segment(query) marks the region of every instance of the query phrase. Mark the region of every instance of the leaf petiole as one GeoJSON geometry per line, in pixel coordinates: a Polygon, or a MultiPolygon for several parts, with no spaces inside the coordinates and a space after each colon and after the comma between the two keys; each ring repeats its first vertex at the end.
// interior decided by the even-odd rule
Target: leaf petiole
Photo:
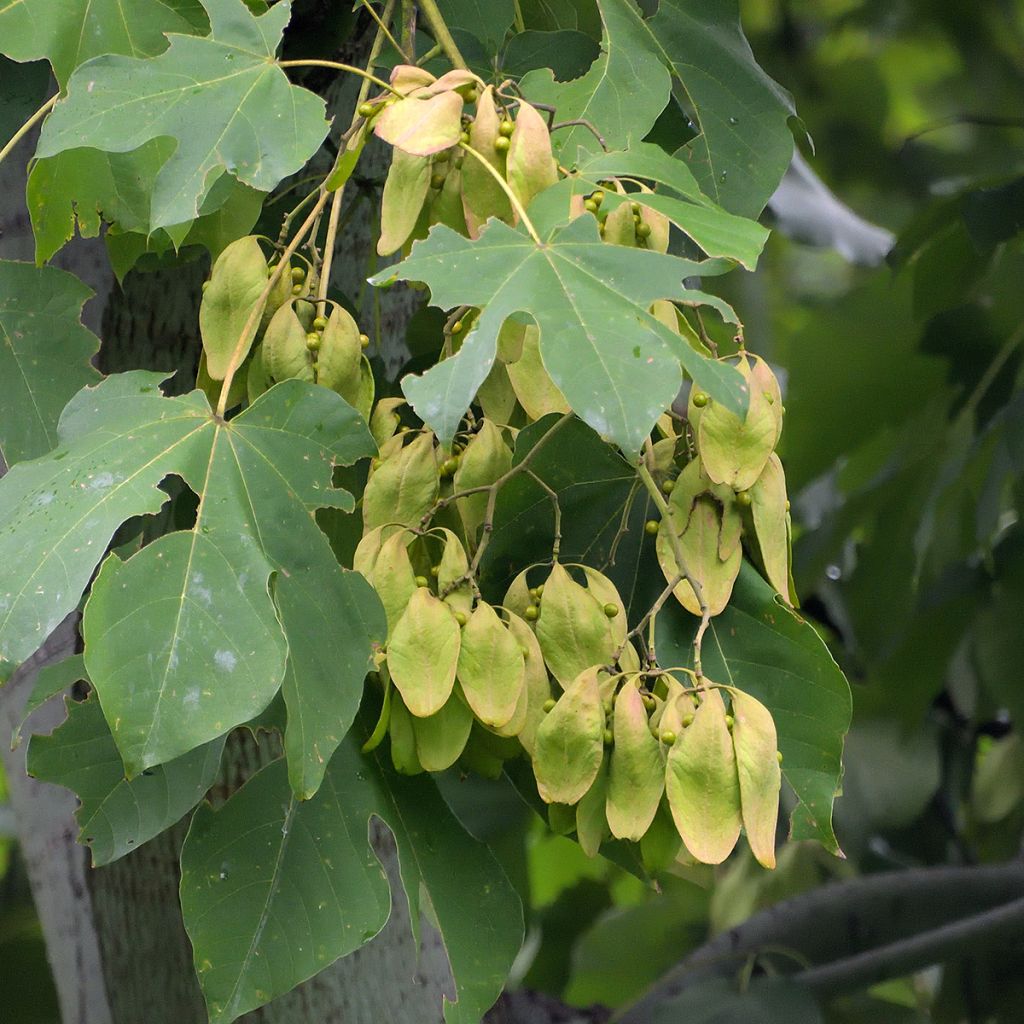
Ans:
{"type": "Polygon", "coordinates": [[[31,130],[53,107],[59,98],[59,94],[56,94],[48,100],[19,128],[8,142],[0,150],[0,164],[17,145],[31,130]]]}

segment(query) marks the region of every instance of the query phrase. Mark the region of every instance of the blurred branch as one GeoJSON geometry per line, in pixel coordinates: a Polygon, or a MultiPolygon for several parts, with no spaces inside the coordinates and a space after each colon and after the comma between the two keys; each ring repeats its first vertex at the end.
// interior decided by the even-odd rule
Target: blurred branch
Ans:
{"type": "Polygon", "coordinates": [[[743,968],[754,957],[768,956],[781,947],[812,965],[801,971],[791,957],[778,961],[772,957],[773,967],[810,986],[817,994],[832,995],[945,960],[976,953],[989,944],[1024,935],[1024,859],[997,866],[917,869],[873,875],[825,886],[769,908],[705,944],[665,974],[640,999],[615,1017],[622,1024],[643,1024],[650,1019],[657,1005],[712,977],[728,977],[743,968]]]}

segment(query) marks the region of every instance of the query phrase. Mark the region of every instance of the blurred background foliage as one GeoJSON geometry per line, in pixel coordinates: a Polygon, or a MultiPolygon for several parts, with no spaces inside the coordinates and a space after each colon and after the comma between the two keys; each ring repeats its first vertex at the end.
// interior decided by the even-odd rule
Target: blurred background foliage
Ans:
{"type": "MultiPolygon", "coordinates": [[[[718,286],[744,315],[749,345],[780,369],[788,416],[782,445],[797,526],[796,578],[806,614],[819,627],[854,688],[854,724],[847,743],[843,795],[836,805],[837,833],[847,859],[835,859],[813,844],[787,844],[775,872],[766,874],[743,848],[719,869],[697,868],[653,891],[606,860],[588,860],[573,841],[549,834],[510,788],[448,780],[445,794],[472,829],[493,844],[528,902],[529,936],[513,982],[582,1006],[623,1007],[690,952],[763,909],[831,882],[891,870],[998,863],[1020,856],[1024,806],[1024,532],[1020,523],[1024,454],[1024,0],[742,0],[744,26],[760,63],[795,96],[801,153],[820,183],[797,165],[764,217],[776,227],[757,273],[736,272],[718,286]]],[[[744,996],[709,981],[654,1015],[662,1024],[719,1021],[858,1024],[1021,1021],[1024,937],[1011,937],[996,949],[821,1003],[770,979],[772,964],[752,960],[744,996]]],[[[23,868],[13,847],[0,779],[0,972],[19,983],[4,986],[1,1018],[9,1024],[56,1021],[56,1010],[23,868]]],[[[558,3],[523,1],[539,22],[558,3]]],[[[583,18],[577,28],[594,37],[599,23],[583,18]]]]}

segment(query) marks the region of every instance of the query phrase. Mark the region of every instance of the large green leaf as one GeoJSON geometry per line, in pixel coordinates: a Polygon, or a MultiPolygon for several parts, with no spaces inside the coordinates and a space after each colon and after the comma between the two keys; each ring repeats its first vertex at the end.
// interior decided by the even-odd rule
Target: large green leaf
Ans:
{"type": "MultiPolygon", "coordinates": [[[[602,52],[584,75],[569,82],[557,82],[551,69],[542,69],[526,74],[521,83],[522,92],[532,102],[554,105],[558,122],[586,120],[598,131],[609,149],[621,149],[646,135],[669,100],[671,79],[657,53],[651,51],[645,27],[637,14],[632,0],[621,3],[599,3],[602,25],[602,52]]],[[[581,151],[600,152],[601,146],[593,132],[583,125],[574,125],[555,132],[553,142],[564,163],[577,161],[581,151]]]]}
{"type": "Polygon", "coordinates": [[[327,132],[323,100],[291,84],[273,58],[291,10],[287,1],[277,4],[262,16],[254,17],[242,0],[204,0],[212,24],[209,38],[172,35],[169,49],[150,60],[121,56],[100,56],[70,76],[67,99],[59,103],[45,123],[37,153],[40,158],[83,147],[125,154],[159,137],[170,137],[178,144],[157,173],[151,196],[149,222],[152,229],[182,224],[195,218],[214,182],[225,170],[256,190],[268,191],[286,176],[300,169],[318,148],[327,132]]]}
{"type": "Polygon", "coordinates": [[[446,23],[450,29],[467,32],[475,36],[481,41],[488,52],[496,53],[499,49],[506,32],[511,26],[514,18],[514,0],[438,0],[438,7],[446,23]]]}
{"type": "Polygon", "coordinates": [[[3,0],[0,4],[0,49],[18,62],[46,58],[50,63],[62,88],[74,69],[91,58],[104,54],[120,54],[139,58],[152,57],[166,49],[168,32],[189,34],[206,29],[206,16],[198,0],[79,0],[3,0]]]}
{"type": "MultiPolygon", "coordinates": [[[[851,698],[847,681],[813,628],[778,600],[771,587],[748,564],[743,565],[728,608],[712,620],[703,644],[703,670],[710,680],[739,688],[755,697],[770,710],[777,728],[783,773],[799,800],[791,818],[792,839],[816,839],[833,852],[838,848],[831,821],[833,800],[839,788],[843,739],[851,719],[851,698]]],[[[660,611],[657,621],[657,651],[662,664],[691,665],[692,646],[697,620],[672,601],[660,611]]]]}
{"type": "Polygon", "coordinates": [[[29,176],[26,196],[36,242],[36,263],[45,263],[78,233],[84,237],[97,237],[105,223],[116,227],[105,236],[119,277],[146,251],[159,252],[189,244],[203,244],[216,256],[225,245],[248,232],[259,215],[264,195],[225,173],[213,180],[200,208],[198,219],[151,231],[150,201],[158,173],[175,148],[172,138],[158,138],[129,153],[109,153],[94,149],[71,149],[33,163],[29,176]]]}
{"type": "Polygon", "coordinates": [[[9,465],[41,455],[55,446],[57,439],[57,423],[61,410],[76,391],[97,380],[99,375],[89,362],[99,349],[99,341],[80,321],[81,308],[92,292],[73,275],[54,268],[36,268],[31,265],[0,260],[0,453],[9,465]]]}
{"type": "Polygon", "coordinates": [[[680,364],[711,397],[742,414],[747,398],[741,377],[729,366],[705,358],[648,312],[656,299],[675,299],[695,303],[719,301],[681,286],[687,275],[721,273],[728,264],[712,261],[698,263],[651,251],[603,244],[594,217],[579,217],[539,245],[524,233],[493,219],[473,242],[440,225],[425,240],[414,245],[410,258],[370,279],[377,284],[395,274],[402,279],[424,281],[431,287],[433,304],[446,308],[463,304],[485,308],[459,352],[420,376],[403,379],[403,390],[416,411],[444,442],[450,442],[462,417],[495,361],[498,333],[507,317],[518,312],[529,313],[539,326],[543,364],[575,412],[595,430],[630,453],[637,452],[658,417],[675,398],[682,379],[680,364]]]}
{"type": "Polygon", "coordinates": [[[777,186],[792,156],[793,140],[787,123],[794,113],[791,97],[758,66],[741,29],[738,0],[660,0],[655,16],[645,21],[633,0],[597,0],[606,18],[613,12],[631,27],[627,30],[638,48],[655,57],[670,70],[682,93],[681,100],[698,123],[699,133],[681,151],[705,193],[726,209],[743,216],[757,216],[777,186]]]}
{"type": "Polygon", "coordinates": [[[454,977],[457,1001],[445,1007],[448,1024],[476,1024],[499,995],[522,938],[522,914],[516,894],[489,850],[465,833],[427,776],[399,777],[387,763],[387,756],[363,757],[351,736],[340,748],[315,799],[299,804],[289,792],[284,764],[278,761],[259,772],[216,813],[206,806],[197,811],[182,852],[181,904],[211,1022],[224,1024],[280,995],[371,939],[386,923],[389,913],[388,882],[367,841],[370,818],[380,817],[394,833],[413,927],[418,927],[422,888],[444,942],[454,977]]]}
{"type": "Polygon", "coordinates": [[[384,638],[384,618],[371,587],[357,574],[341,570],[312,516],[319,507],[351,508],[352,496],[331,486],[332,466],[352,462],[375,449],[360,415],[331,391],[293,380],[274,386],[232,422],[217,419],[200,393],[165,399],[158,391],[159,374],[136,372],[109,378],[73,398],[60,422],[61,448],[49,456],[17,466],[0,482],[0,557],[10,589],[0,595],[0,652],[13,661],[26,657],[77,602],[116,528],[129,517],[158,511],[167,497],[157,486],[169,473],[180,476],[201,499],[194,528],[164,535],[125,561],[110,554],[93,584],[83,621],[87,667],[129,774],[175,758],[261,712],[283,683],[290,714],[286,738],[295,790],[309,796],[357,709],[373,640],[384,638]],[[273,573],[279,574],[274,604],[268,586],[273,573]]]}
{"type": "Polygon", "coordinates": [[[50,735],[33,735],[28,749],[27,768],[31,776],[72,789],[81,801],[75,815],[80,826],[79,839],[91,848],[93,866],[101,866],[126,855],[179,820],[201,800],[216,778],[226,737],[216,739],[172,761],[146,771],[131,781],[125,779],[123,764],[98,702],[93,694],[84,701],[67,701],[68,719],[50,735]]]}

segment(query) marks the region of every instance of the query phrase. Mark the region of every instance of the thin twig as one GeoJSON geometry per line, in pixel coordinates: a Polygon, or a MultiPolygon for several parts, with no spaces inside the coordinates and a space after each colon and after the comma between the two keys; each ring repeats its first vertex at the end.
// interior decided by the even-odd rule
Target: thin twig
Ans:
{"type": "MultiPolygon", "coordinates": [[[[371,16],[378,26],[379,30],[395,49],[403,60],[407,63],[410,61],[409,53],[404,46],[400,44],[394,37],[387,26],[386,22],[376,11],[369,0],[363,0],[363,6],[371,16]]],[[[387,16],[386,10],[384,15],[387,16]]]]}
{"type": "Polygon", "coordinates": [[[0,151],[0,164],[17,145],[31,130],[56,104],[59,95],[58,93],[45,102],[15,133],[0,151]]]}
{"type": "Polygon", "coordinates": [[[559,129],[574,126],[580,126],[589,130],[594,136],[601,146],[604,151],[608,153],[608,147],[604,137],[600,133],[596,127],[588,120],[580,118],[568,120],[556,123],[550,125],[550,131],[553,132],[559,129]]]}
{"type": "Polygon", "coordinates": [[[443,18],[435,0],[418,0],[419,9],[426,19],[431,33],[455,68],[469,69],[443,18]]]}
{"type": "Polygon", "coordinates": [[[557,492],[531,470],[527,470],[527,475],[540,487],[546,492],[552,502],[553,510],[554,524],[552,550],[552,563],[557,562],[559,557],[562,536],[561,525],[562,520],[560,505],[557,492]]]}

